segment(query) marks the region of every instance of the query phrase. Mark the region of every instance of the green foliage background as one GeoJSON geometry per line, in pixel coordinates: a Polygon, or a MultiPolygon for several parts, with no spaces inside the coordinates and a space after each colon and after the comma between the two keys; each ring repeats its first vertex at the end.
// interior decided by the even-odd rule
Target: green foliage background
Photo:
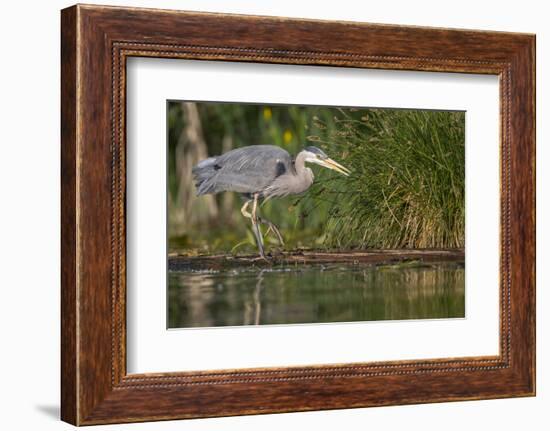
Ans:
{"type": "MultiPolygon", "coordinates": [[[[207,198],[196,198],[188,167],[200,160],[197,154],[217,155],[229,149],[248,145],[269,144],[280,146],[294,155],[307,145],[316,145],[353,172],[348,178],[317,166],[312,166],[316,179],[311,189],[303,195],[271,200],[261,207],[261,213],[280,227],[286,242],[285,248],[409,248],[464,247],[465,127],[465,112],[392,109],[367,109],[215,103],[195,103],[169,102],[168,107],[168,232],[170,251],[187,254],[224,252],[249,253],[256,249],[249,226],[240,213],[241,199],[232,193],[224,193],[207,198]]],[[[267,237],[268,247],[274,247],[276,243],[273,238],[267,237]]]]}

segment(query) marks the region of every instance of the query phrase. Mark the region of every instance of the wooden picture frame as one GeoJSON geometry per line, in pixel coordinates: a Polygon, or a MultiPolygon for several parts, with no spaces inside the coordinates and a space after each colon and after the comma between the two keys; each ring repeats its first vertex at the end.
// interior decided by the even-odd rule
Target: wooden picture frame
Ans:
{"type": "Polygon", "coordinates": [[[64,421],[78,425],[345,408],[525,396],[535,395],[535,35],[371,24],[78,5],[61,11],[62,203],[62,235],[61,416],[64,421]],[[125,189],[125,64],[130,56],[312,65],[324,65],[363,68],[491,74],[500,76],[501,168],[500,354],[496,356],[274,368],[128,375],[126,371],[125,189]]]}

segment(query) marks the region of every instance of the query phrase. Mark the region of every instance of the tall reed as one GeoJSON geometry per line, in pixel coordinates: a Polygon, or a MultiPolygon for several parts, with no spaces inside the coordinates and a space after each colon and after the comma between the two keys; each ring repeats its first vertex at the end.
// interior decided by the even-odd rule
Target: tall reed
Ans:
{"type": "Polygon", "coordinates": [[[331,247],[389,248],[411,248],[464,247],[465,217],[465,112],[376,109],[339,109],[331,128],[318,120],[316,124],[318,133],[307,138],[354,172],[348,178],[320,172],[311,192],[302,198],[313,208],[318,205],[327,211],[324,245],[331,247]]]}

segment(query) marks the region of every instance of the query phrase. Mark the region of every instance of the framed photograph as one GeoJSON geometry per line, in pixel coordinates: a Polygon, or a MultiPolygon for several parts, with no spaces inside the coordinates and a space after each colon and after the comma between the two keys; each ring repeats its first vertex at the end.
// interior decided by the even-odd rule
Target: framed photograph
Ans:
{"type": "Polygon", "coordinates": [[[535,395],[535,35],[96,6],[80,4],[61,11],[62,87],[62,350],[61,415],[65,422],[82,425],[528,396],[535,395]]]}

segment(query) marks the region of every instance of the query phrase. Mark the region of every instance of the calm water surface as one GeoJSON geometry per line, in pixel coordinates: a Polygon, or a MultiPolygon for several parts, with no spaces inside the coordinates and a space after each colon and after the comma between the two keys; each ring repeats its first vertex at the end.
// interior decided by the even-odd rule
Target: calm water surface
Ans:
{"type": "Polygon", "coordinates": [[[170,328],[338,322],[464,317],[465,307],[465,273],[463,264],[451,263],[420,264],[416,263],[380,266],[349,264],[283,266],[268,269],[254,268],[229,269],[218,271],[190,271],[169,273],[168,324],[170,328]]]}

